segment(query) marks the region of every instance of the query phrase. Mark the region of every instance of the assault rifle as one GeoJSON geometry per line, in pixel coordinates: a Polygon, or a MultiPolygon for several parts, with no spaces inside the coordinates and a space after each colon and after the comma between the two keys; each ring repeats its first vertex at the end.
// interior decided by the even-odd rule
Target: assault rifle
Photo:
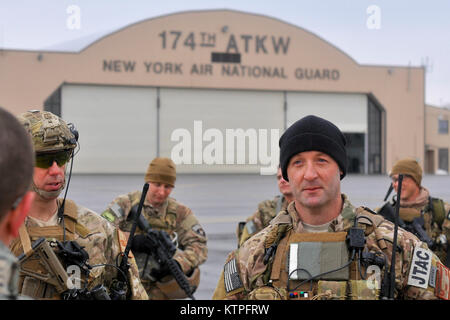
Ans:
{"type": "Polygon", "coordinates": [[[168,234],[164,231],[153,230],[146,219],[141,215],[139,210],[135,212],[135,205],[131,210],[131,214],[134,220],[137,220],[139,228],[145,232],[146,238],[145,244],[139,250],[152,256],[162,266],[166,266],[180,287],[190,299],[195,300],[193,293],[194,289],[190,285],[184,273],[177,262],[172,258],[176,250],[176,248],[168,234]]]}
{"type": "MultiPolygon", "coordinates": [[[[23,253],[18,257],[21,274],[25,275],[52,285],[64,300],[111,300],[103,285],[98,285],[91,290],[84,288],[74,288],[73,284],[57,255],[46,240],[45,238],[40,238],[32,244],[32,250],[27,254],[23,253]],[[42,269],[38,273],[35,269],[37,259],[44,267],[44,273],[42,269]]],[[[78,266],[85,265],[85,260],[79,258],[85,258],[85,251],[79,246],[80,252],[69,252],[75,255],[80,263],[78,266]],[[74,254],[79,253],[80,255],[74,254]]],[[[61,254],[61,259],[69,259],[67,252],[61,254]]],[[[57,242],[60,252],[65,252],[61,247],[61,243],[57,242]]]]}
{"type": "Polygon", "coordinates": [[[32,250],[27,254],[23,253],[18,257],[21,274],[32,277],[33,278],[47,283],[55,287],[58,293],[62,293],[69,289],[68,284],[70,280],[68,275],[55,253],[45,238],[40,238],[32,244],[32,250]],[[34,267],[33,260],[38,260],[44,267],[46,272],[37,272],[34,267]]]}

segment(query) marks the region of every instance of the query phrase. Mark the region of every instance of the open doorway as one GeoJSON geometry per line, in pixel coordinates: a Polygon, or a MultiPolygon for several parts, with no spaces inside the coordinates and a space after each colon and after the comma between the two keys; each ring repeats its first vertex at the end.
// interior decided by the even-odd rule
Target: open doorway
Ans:
{"type": "Polygon", "coordinates": [[[364,157],[365,153],[365,137],[364,133],[343,133],[347,141],[347,153],[348,165],[347,172],[350,173],[362,174],[365,173],[364,167],[365,167],[364,157]]]}

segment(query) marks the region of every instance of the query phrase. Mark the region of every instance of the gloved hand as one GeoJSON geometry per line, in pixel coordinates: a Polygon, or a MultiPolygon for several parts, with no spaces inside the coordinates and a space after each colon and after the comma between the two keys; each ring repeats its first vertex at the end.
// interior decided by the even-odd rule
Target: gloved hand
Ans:
{"type": "Polygon", "coordinates": [[[131,249],[134,252],[141,252],[149,254],[152,252],[152,243],[148,236],[145,234],[138,234],[140,235],[135,235],[132,242],[131,249]]]}
{"type": "Polygon", "coordinates": [[[134,236],[131,248],[133,252],[143,252],[149,254],[156,254],[156,247],[159,247],[163,250],[168,254],[170,259],[174,255],[176,248],[173,244],[169,235],[165,231],[161,230],[152,230],[147,233],[134,236]]]}
{"type": "Polygon", "coordinates": [[[140,252],[150,254],[155,261],[156,266],[153,266],[150,272],[150,276],[156,280],[160,280],[171,273],[167,261],[171,261],[179,266],[179,263],[175,260],[171,260],[176,250],[176,248],[169,236],[165,231],[159,230],[152,230],[147,233],[134,236],[131,247],[133,252],[140,252]]]}

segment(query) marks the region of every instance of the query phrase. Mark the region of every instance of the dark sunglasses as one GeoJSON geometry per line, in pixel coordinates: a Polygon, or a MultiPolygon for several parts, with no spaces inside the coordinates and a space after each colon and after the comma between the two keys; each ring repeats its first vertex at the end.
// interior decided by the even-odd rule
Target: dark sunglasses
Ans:
{"type": "Polygon", "coordinates": [[[65,150],[57,152],[37,154],[36,157],[35,166],[41,168],[45,169],[51,167],[55,161],[59,165],[57,166],[62,167],[64,165],[69,161],[72,154],[72,150],[65,150]]]}

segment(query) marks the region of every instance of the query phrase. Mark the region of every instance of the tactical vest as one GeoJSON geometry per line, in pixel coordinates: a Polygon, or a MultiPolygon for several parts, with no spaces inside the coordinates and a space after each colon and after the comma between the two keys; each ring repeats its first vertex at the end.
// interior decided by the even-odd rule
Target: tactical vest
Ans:
{"type": "MultiPolygon", "coordinates": [[[[141,214],[143,215],[150,225],[150,226],[156,230],[162,230],[166,231],[170,236],[175,232],[177,225],[177,214],[178,204],[173,198],[168,198],[168,202],[166,212],[161,216],[156,217],[149,214],[143,209],[141,214]]],[[[132,203],[131,207],[136,209],[139,204],[139,199],[135,199],[132,203]]],[[[130,231],[131,229],[132,222],[130,220],[127,224],[127,228],[122,228],[125,230],[129,227],[130,231]]],[[[144,232],[137,228],[136,233],[137,234],[144,232]]]]}
{"type": "MultiPolygon", "coordinates": [[[[347,299],[356,300],[371,300],[378,299],[380,282],[364,280],[360,276],[366,274],[366,267],[357,264],[356,259],[350,263],[350,254],[346,244],[347,232],[297,233],[293,232],[291,224],[279,224],[273,230],[273,234],[269,235],[265,244],[266,252],[270,250],[276,250],[275,254],[267,258],[267,268],[263,275],[263,281],[266,285],[249,292],[249,299],[278,299],[311,300],[322,299],[343,300],[347,299]],[[314,277],[320,274],[323,276],[314,277]]],[[[366,236],[374,230],[380,219],[376,219],[375,225],[358,223],[365,231],[366,236]]]]}
{"type": "MultiPolygon", "coordinates": [[[[38,299],[60,299],[60,293],[54,286],[50,285],[45,279],[51,276],[43,263],[37,257],[27,260],[26,265],[21,267],[36,271],[36,277],[25,275],[21,271],[19,274],[19,282],[18,289],[21,294],[38,299]]],[[[15,257],[23,253],[26,255],[31,253],[32,249],[32,243],[38,239],[43,237],[50,241],[54,240],[63,241],[64,234],[62,226],[36,227],[27,227],[24,223],[19,230],[19,237],[12,242],[10,248],[15,257]]],[[[65,199],[64,215],[65,235],[67,241],[75,240],[78,237],[86,238],[90,232],[87,228],[77,222],[77,206],[73,201],[65,199]]],[[[86,281],[85,277],[81,274],[81,281],[84,282],[86,281]]],[[[61,199],[58,199],[58,208],[61,204],[61,199]]]]}

